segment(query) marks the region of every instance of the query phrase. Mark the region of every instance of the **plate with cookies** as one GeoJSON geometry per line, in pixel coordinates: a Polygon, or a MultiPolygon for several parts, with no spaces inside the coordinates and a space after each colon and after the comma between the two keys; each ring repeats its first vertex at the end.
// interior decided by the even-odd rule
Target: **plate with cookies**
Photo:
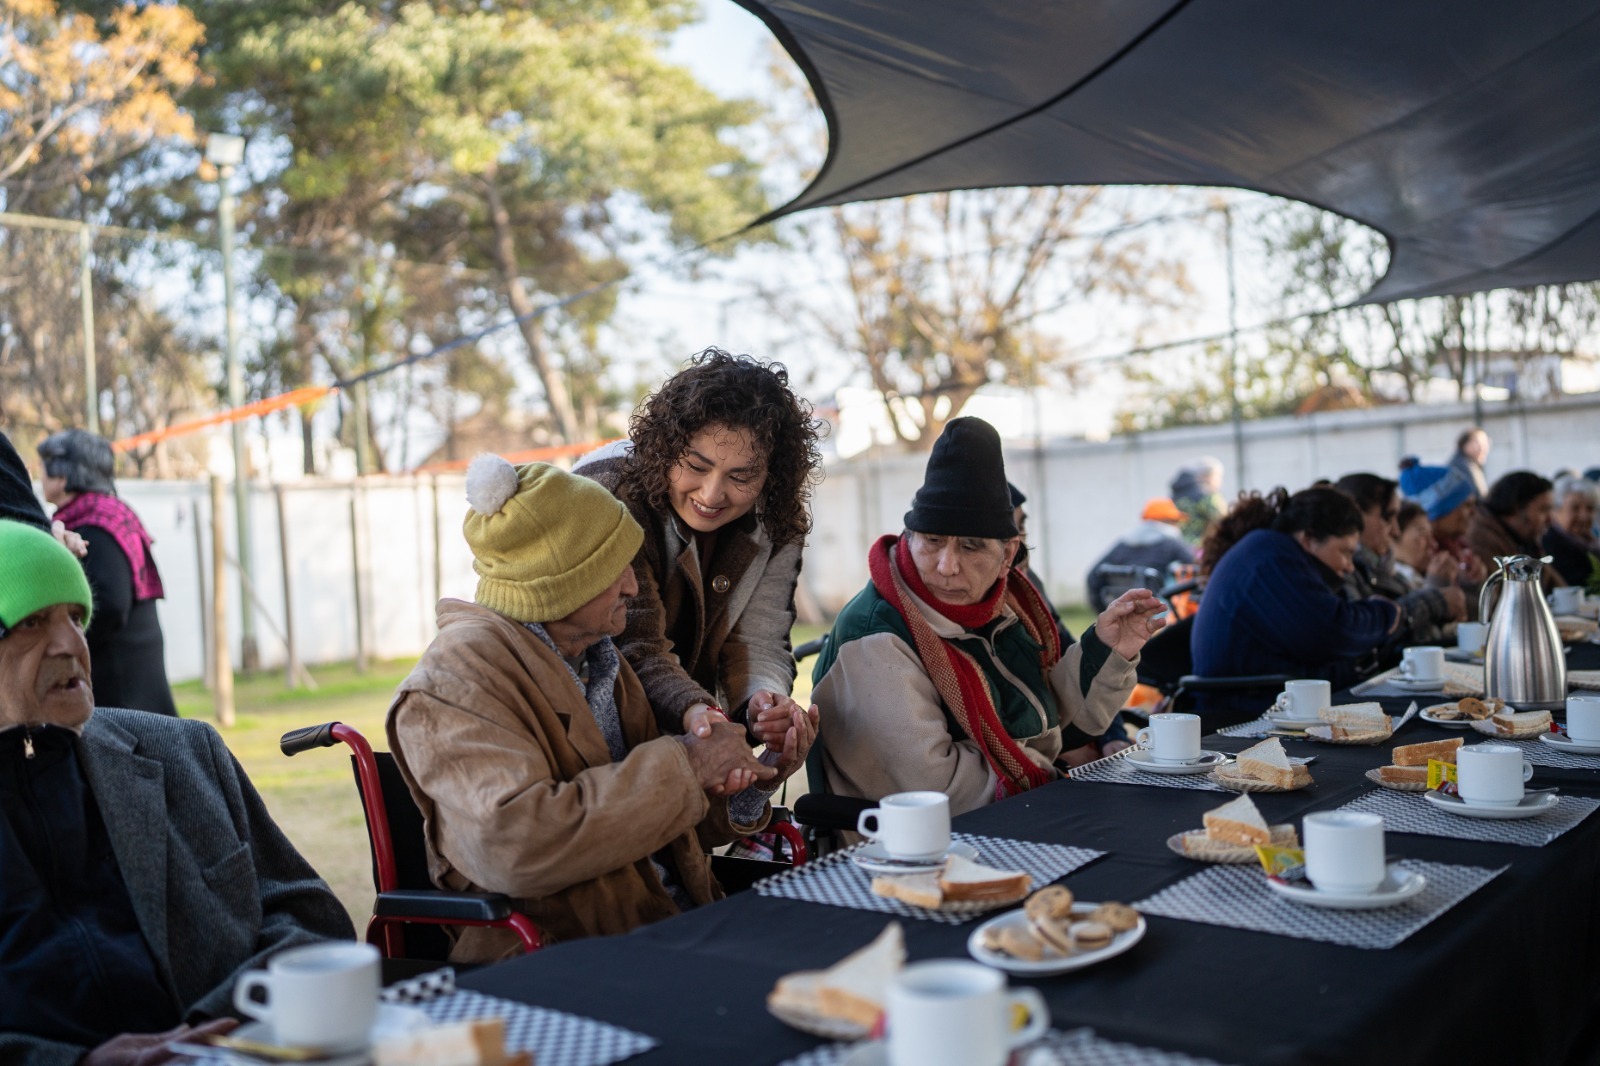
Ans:
{"type": "Polygon", "coordinates": [[[1423,721],[1449,728],[1469,728],[1473,721],[1486,720],[1505,709],[1505,701],[1496,698],[1465,697],[1456,701],[1433,705],[1423,709],[1419,716],[1423,721]]]}
{"type": "Polygon", "coordinates": [[[979,962],[1016,975],[1043,976],[1071,972],[1122,954],[1139,942],[1146,933],[1146,920],[1130,906],[1116,902],[1099,903],[1078,901],[1066,887],[1054,884],[1034,893],[1023,907],[992,919],[976,928],[968,939],[968,953],[979,962]]]}

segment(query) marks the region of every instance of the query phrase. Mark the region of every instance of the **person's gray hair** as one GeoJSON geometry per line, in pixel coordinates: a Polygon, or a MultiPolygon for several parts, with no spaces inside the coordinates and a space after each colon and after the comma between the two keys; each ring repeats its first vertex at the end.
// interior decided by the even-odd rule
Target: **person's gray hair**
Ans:
{"type": "Polygon", "coordinates": [[[1575,495],[1585,497],[1593,506],[1600,507],[1600,487],[1584,478],[1577,476],[1567,476],[1557,479],[1554,488],[1554,503],[1557,508],[1563,506],[1568,498],[1575,495]]]}
{"type": "Polygon", "coordinates": [[[114,455],[110,443],[102,437],[81,429],[67,429],[51,435],[37,446],[47,476],[64,478],[66,491],[73,493],[95,492],[110,495],[116,495],[114,483],[114,455]]]}

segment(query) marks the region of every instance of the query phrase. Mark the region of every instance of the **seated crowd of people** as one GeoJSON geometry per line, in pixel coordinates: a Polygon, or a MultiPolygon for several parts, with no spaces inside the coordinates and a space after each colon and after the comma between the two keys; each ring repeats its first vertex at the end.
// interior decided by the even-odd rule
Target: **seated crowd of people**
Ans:
{"type": "MultiPolygon", "coordinates": [[[[473,601],[441,601],[437,635],[394,696],[385,725],[397,766],[421,813],[431,877],[442,888],[506,893],[551,942],[624,932],[721,897],[710,849],[764,832],[776,788],[810,762],[809,788],[870,801],[901,790],[940,790],[957,815],[1060,779],[1072,766],[1127,744],[1118,714],[1128,703],[1144,649],[1172,620],[1156,592],[1138,584],[1107,598],[1082,634],[1069,633],[1028,565],[1023,494],[1007,481],[999,433],[978,418],[956,418],[943,427],[900,529],[867,550],[868,581],[837,617],[813,669],[813,707],[793,701],[795,593],[819,465],[818,424],[780,366],[709,349],[638,406],[627,439],[565,469],[480,456],[468,471],[464,532],[478,579],[473,601]]],[[[286,945],[355,935],[345,910],[270,818],[248,779],[209,725],[97,702],[86,628],[98,608],[81,564],[38,506],[19,458],[0,435],[0,1059],[28,1063],[134,1064],[152,1059],[177,1034],[230,1028],[234,979],[286,945]]],[[[1207,458],[1185,468],[1125,541],[1155,570],[1197,562],[1206,582],[1186,639],[1200,675],[1284,673],[1348,683],[1472,615],[1488,557],[1551,550],[1550,582],[1583,580],[1595,565],[1593,482],[1516,472],[1480,489],[1471,467],[1404,464],[1397,480],[1362,472],[1295,492],[1243,493],[1230,509],[1220,500],[1221,464],[1207,458]]],[[[453,934],[452,961],[489,963],[519,949],[509,932],[471,928],[453,934]]],[[[1207,714],[1237,709],[1215,695],[1207,714]]]]}

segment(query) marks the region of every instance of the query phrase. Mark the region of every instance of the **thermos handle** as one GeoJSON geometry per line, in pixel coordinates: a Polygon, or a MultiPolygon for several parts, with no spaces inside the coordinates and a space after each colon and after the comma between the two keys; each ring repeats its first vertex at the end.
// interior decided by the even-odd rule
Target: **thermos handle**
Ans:
{"type": "Polygon", "coordinates": [[[1506,570],[1502,567],[1486,580],[1480,592],[1478,620],[1487,625],[1491,618],[1489,605],[1491,591],[1498,582],[1504,582],[1506,575],[1506,570]]]}

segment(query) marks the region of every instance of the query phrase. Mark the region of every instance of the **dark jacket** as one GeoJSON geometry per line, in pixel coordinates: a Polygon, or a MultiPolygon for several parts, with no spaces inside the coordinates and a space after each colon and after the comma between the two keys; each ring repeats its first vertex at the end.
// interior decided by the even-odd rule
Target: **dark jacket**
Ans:
{"type": "Polygon", "coordinates": [[[86,637],[89,646],[94,697],[98,704],[176,716],[176,709],[164,665],[164,640],[157,613],[157,599],[134,599],[132,567],[114,536],[97,526],[83,525],[76,530],[89,545],[89,554],[81,561],[93,591],[95,608],[86,637]]]}
{"type": "Polygon", "coordinates": [[[1194,562],[1194,552],[1177,527],[1163,522],[1147,520],[1119,539],[1094,565],[1088,573],[1086,582],[1089,605],[1096,611],[1104,611],[1117,590],[1144,586],[1154,592],[1164,586],[1170,565],[1194,562]],[[1147,581],[1139,577],[1107,574],[1104,569],[1109,566],[1142,567],[1157,571],[1160,575],[1147,581]]]}
{"type": "Polygon", "coordinates": [[[8,438],[0,432],[0,520],[16,520],[49,531],[51,524],[32,488],[32,484],[25,465],[8,438]]]}
{"type": "Polygon", "coordinates": [[[1600,556],[1600,547],[1593,542],[1579,539],[1553,523],[1541,540],[1542,551],[1553,558],[1552,566],[1569,585],[1581,587],[1588,585],[1600,556]]]}
{"type": "MultiPolygon", "coordinates": [[[[1298,678],[1331,680],[1336,689],[1351,684],[1375,663],[1374,653],[1387,642],[1399,608],[1390,601],[1379,599],[1349,601],[1340,594],[1341,579],[1286,534],[1260,528],[1246,535],[1227,551],[1212,573],[1190,637],[1195,674],[1210,677],[1283,673],[1298,678]]],[[[1201,712],[1239,711],[1257,697],[1233,697],[1223,694],[1201,694],[1201,712]]]]}
{"type": "Polygon", "coordinates": [[[1382,560],[1363,546],[1356,553],[1354,570],[1343,579],[1343,590],[1346,598],[1357,602],[1379,597],[1395,602],[1401,607],[1402,617],[1400,624],[1387,643],[1387,647],[1397,650],[1408,646],[1439,644],[1444,640],[1444,628],[1453,621],[1443,590],[1430,585],[1414,590],[1382,560]]]}
{"type": "MultiPolygon", "coordinates": [[[[203,723],[114,709],[98,709],[77,743],[78,761],[125,885],[134,915],[168,1002],[148,1029],[157,1030],[175,1016],[191,1023],[232,1013],[232,990],[238,976],[286,948],[330,938],[353,939],[354,931],[342,905],[273,822],[262,801],[214,729],[203,723]]],[[[24,1026],[0,1031],[0,1062],[30,1066],[73,1066],[86,1047],[37,1035],[24,1026]]],[[[60,978],[71,983],[79,979],[73,972],[60,978]]]]}
{"type": "MultiPolygon", "coordinates": [[[[1469,524],[1465,537],[1473,553],[1493,572],[1495,557],[1525,555],[1540,558],[1546,553],[1541,546],[1523,539],[1495,515],[1480,503],[1469,524]]],[[[1555,566],[1544,566],[1541,575],[1541,587],[1546,594],[1554,587],[1562,587],[1569,584],[1555,566]]]]}

